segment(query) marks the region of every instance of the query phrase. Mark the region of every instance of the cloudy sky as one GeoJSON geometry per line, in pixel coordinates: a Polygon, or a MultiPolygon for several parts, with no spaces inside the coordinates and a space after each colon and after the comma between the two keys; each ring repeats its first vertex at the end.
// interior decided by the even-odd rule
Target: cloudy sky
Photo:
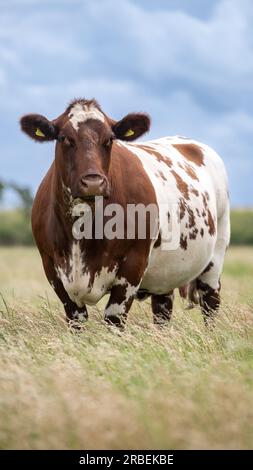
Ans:
{"type": "Polygon", "coordinates": [[[132,111],[146,111],[152,116],[152,130],[146,139],[178,134],[198,139],[214,147],[224,159],[229,173],[232,205],[237,206],[253,206],[253,0],[247,0],[95,0],[0,0],[0,101],[1,118],[0,178],[31,186],[34,192],[54,157],[53,144],[35,144],[20,132],[18,122],[20,115],[31,112],[37,112],[53,118],[60,114],[72,98],[82,96],[97,99],[106,113],[117,119],[132,111]]]}

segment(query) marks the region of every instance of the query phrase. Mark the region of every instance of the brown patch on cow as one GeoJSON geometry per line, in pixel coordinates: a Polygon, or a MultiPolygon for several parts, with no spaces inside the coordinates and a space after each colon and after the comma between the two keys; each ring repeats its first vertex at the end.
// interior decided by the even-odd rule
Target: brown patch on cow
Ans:
{"type": "Polygon", "coordinates": [[[211,236],[213,236],[215,233],[216,229],[214,220],[212,215],[209,209],[207,209],[207,212],[203,211],[202,213],[202,217],[203,215],[205,225],[208,227],[208,231],[211,236]]]}
{"type": "Polygon", "coordinates": [[[161,170],[158,170],[157,173],[157,175],[163,179],[164,181],[168,181],[167,180],[164,174],[161,170]]]}
{"type": "Polygon", "coordinates": [[[198,177],[193,167],[186,163],[184,166],[186,173],[193,179],[199,181],[198,177]]]}
{"type": "Polygon", "coordinates": [[[214,265],[214,264],[211,260],[206,267],[202,272],[201,275],[202,275],[210,271],[210,270],[214,265]]]}
{"type": "Polygon", "coordinates": [[[193,187],[191,187],[190,190],[190,192],[194,194],[194,195],[198,197],[199,195],[199,191],[197,190],[193,187]]]}
{"type": "Polygon", "coordinates": [[[187,209],[189,217],[189,228],[191,228],[195,226],[195,218],[193,210],[188,206],[187,205],[187,209]]]}
{"type": "Polygon", "coordinates": [[[214,220],[211,214],[210,210],[208,210],[208,214],[207,225],[209,228],[209,234],[213,236],[215,233],[215,225],[214,220]]]}
{"type": "Polygon", "coordinates": [[[161,244],[161,234],[160,231],[157,239],[154,245],[154,248],[156,248],[160,246],[161,244]]]}
{"type": "Polygon", "coordinates": [[[204,156],[202,151],[200,147],[199,148],[196,144],[188,143],[186,144],[173,144],[174,147],[188,160],[194,163],[198,166],[200,166],[204,165],[204,156]]]}
{"type": "Polygon", "coordinates": [[[186,182],[184,181],[183,180],[180,175],[179,175],[173,170],[172,169],[171,173],[174,177],[176,181],[177,187],[181,193],[185,198],[185,199],[189,199],[189,188],[186,182]]]}
{"type": "Polygon", "coordinates": [[[189,233],[189,238],[192,239],[196,239],[198,233],[198,229],[196,228],[195,227],[193,231],[189,233]]]}
{"type": "Polygon", "coordinates": [[[204,234],[204,230],[205,229],[201,228],[200,233],[201,237],[203,238],[204,234]]]}
{"type": "Polygon", "coordinates": [[[171,159],[162,155],[156,150],[146,145],[141,144],[141,145],[136,146],[136,148],[139,148],[145,151],[150,154],[154,155],[159,162],[164,162],[167,166],[172,167],[173,165],[173,163],[171,159]]]}
{"type": "Polygon", "coordinates": [[[187,236],[185,236],[182,234],[181,233],[180,240],[180,247],[185,250],[187,249],[187,236]]]}
{"type": "Polygon", "coordinates": [[[207,211],[208,208],[208,202],[207,202],[208,200],[206,195],[206,191],[205,193],[202,193],[202,197],[204,206],[207,211]]]}
{"type": "Polygon", "coordinates": [[[179,222],[184,218],[186,210],[186,203],[184,199],[182,198],[180,198],[179,203],[179,222]]]}
{"type": "Polygon", "coordinates": [[[187,163],[182,164],[181,162],[178,162],[178,166],[183,170],[193,179],[199,181],[198,177],[193,167],[187,163]]]}

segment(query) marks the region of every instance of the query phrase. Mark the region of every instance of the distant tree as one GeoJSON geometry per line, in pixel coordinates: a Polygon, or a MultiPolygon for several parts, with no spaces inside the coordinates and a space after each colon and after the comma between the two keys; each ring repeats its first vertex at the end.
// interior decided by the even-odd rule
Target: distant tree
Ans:
{"type": "Polygon", "coordinates": [[[3,181],[1,179],[0,182],[0,201],[1,201],[3,197],[3,193],[5,188],[5,185],[3,181]]]}
{"type": "Polygon", "coordinates": [[[17,194],[21,204],[21,208],[23,211],[25,216],[29,216],[30,214],[33,201],[33,197],[30,188],[25,186],[25,187],[21,186],[16,183],[11,182],[7,183],[2,180],[0,180],[0,202],[3,198],[4,190],[11,189],[17,194]]]}
{"type": "Polygon", "coordinates": [[[33,197],[30,188],[26,187],[19,186],[18,184],[14,183],[9,183],[9,188],[13,189],[17,194],[19,197],[21,204],[22,209],[23,209],[26,216],[29,216],[31,211],[33,201],[33,197]]]}

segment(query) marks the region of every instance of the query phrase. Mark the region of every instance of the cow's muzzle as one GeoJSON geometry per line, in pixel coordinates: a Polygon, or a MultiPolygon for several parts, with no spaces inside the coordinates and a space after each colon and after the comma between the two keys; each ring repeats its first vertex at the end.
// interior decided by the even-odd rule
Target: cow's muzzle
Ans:
{"type": "Polygon", "coordinates": [[[79,182],[79,192],[81,197],[85,199],[91,199],[97,196],[101,196],[108,197],[109,195],[109,183],[107,179],[104,175],[96,173],[86,173],[81,176],[79,182]]]}

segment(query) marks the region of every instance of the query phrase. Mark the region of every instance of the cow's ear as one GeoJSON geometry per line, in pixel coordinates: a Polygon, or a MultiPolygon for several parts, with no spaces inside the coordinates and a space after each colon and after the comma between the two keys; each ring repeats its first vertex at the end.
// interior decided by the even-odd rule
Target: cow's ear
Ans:
{"type": "Polygon", "coordinates": [[[20,123],[22,131],[24,132],[37,142],[44,142],[53,140],[57,139],[58,133],[57,127],[50,121],[45,117],[41,115],[37,114],[29,114],[24,116],[20,119],[20,123]]]}
{"type": "Polygon", "coordinates": [[[141,113],[132,113],[127,115],[122,119],[114,124],[112,127],[114,133],[117,139],[128,141],[132,141],[136,139],[148,131],[150,127],[150,118],[147,114],[141,113]]]}

